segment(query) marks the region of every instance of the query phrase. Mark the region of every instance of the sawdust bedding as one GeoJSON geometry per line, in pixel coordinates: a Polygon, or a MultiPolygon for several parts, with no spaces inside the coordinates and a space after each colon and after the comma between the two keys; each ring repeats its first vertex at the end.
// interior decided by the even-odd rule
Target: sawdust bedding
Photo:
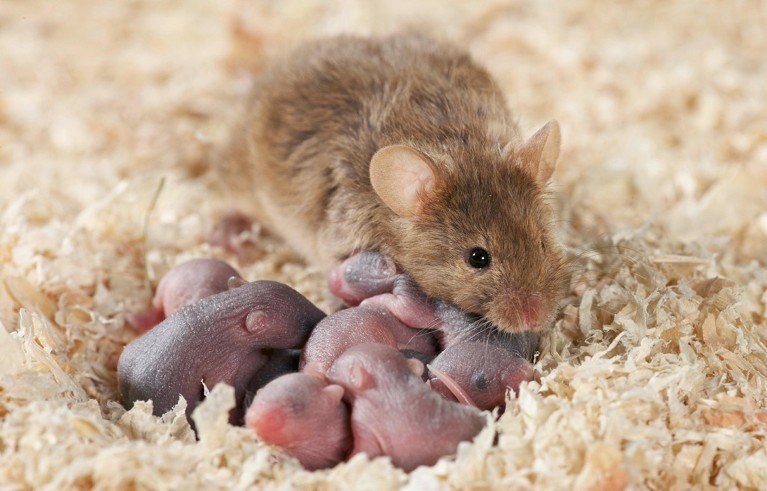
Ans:
{"type": "MultiPolygon", "coordinates": [[[[692,0],[616,3],[588,0],[565,2],[380,2],[92,1],[46,2],[42,0],[0,3],[0,257],[2,261],[0,305],[0,489],[247,488],[515,488],[588,489],[722,487],[766,488],[767,267],[767,13],[763,2],[703,3],[692,0]],[[307,36],[343,31],[374,33],[404,27],[423,29],[466,45],[495,73],[527,131],[556,116],[564,128],[564,154],[556,178],[563,235],[574,269],[571,291],[554,329],[545,337],[537,364],[541,379],[522,388],[499,421],[449,459],[406,475],[384,459],[356,458],[329,471],[310,473],[224,421],[232,391],[219,386],[195,415],[200,438],[197,442],[183,418],[183,407],[158,419],[144,403],[127,412],[116,401],[115,363],[123,345],[132,338],[123,313],[146,305],[160,276],[176,263],[195,256],[231,257],[203,243],[208,229],[223,212],[238,205],[207,169],[218,157],[249,81],[243,66],[257,66],[262,57],[307,36]]],[[[253,262],[238,265],[246,278],[274,278],[293,285],[325,309],[331,305],[320,275],[300,262],[287,247],[255,228],[253,262]]]]}

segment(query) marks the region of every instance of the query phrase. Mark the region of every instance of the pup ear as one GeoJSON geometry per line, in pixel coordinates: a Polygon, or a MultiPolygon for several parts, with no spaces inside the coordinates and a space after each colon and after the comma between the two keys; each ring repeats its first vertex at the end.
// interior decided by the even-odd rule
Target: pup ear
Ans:
{"type": "Polygon", "coordinates": [[[560,126],[556,120],[550,120],[532,136],[514,154],[514,161],[524,169],[540,184],[546,184],[549,180],[555,170],[560,151],[561,139],[560,126]]]}
{"type": "Polygon", "coordinates": [[[375,191],[384,203],[398,215],[405,217],[415,216],[421,213],[423,201],[434,188],[436,181],[436,174],[433,164],[428,157],[405,145],[393,145],[378,150],[371,159],[369,170],[371,183],[375,191]]]}
{"type": "Polygon", "coordinates": [[[343,388],[339,385],[331,384],[321,389],[322,394],[323,393],[335,401],[339,401],[343,398],[344,394],[343,388]]]}
{"type": "Polygon", "coordinates": [[[361,391],[367,390],[373,386],[373,376],[364,368],[359,363],[355,363],[350,369],[349,380],[350,384],[358,390],[361,391]]]}
{"type": "Polygon", "coordinates": [[[425,370],[425,366],[420,360],[413,358],[409,358],[405,360],[408,368],[412,373],[418,377],[422,377],[425,370]]]}

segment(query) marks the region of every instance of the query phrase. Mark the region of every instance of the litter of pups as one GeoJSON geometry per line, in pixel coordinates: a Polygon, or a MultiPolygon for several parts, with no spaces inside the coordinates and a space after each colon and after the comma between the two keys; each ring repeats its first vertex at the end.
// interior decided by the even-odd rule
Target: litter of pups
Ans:
{"type": "MultiPolygon", "coordinates": [[[[45,10],[33,2],[5,2],[0,42],[4,56],[1,120],[3,213],[0,354],[0,483],[21,489],[136,488],[159,482],[186,489],[296,488],[311,489],[350,488],[363,481],[378,490],[458,488],[585,489],[724,487],[765,489],[767,482],[763,403],[766,397],[765,302],[767,244],[765,130],[759,109],[765,93],[767,38],[759,3],[741,4],[724,17],[717,3],[655,1],[631,5],[580,0],[554,10],[548,3],[340,2],[224,2],[48,3],[45,10]],[[129,411],[117,403],[116,356],[134,336],[124,325],[124,313],[149,304],[152,286],[173,266],[193,257],[237,258],[206,243],[212,225],[231,205],[230,198],[199,173],[212,148],[222,145],[227,123],[211,116],[237,107],[242,79],[226,70],[230,54],[272,50],[308,36],[332,34],[343,28],[364,35],[407,24],[466,44],[497,75],[506,96],[521,107],[525,131],[557,114],[567,143],[557,177],[561,216],[568,224],[563,237],[576,270],[571,293],[553,331],[543,336],[536,368],[542,381],[524,386],[499,417],[452,458],[407,474],[381,458],[370,461],[362,454],[327,471],[308,472],[294,459],[275,459],[276,447],[263,444],[247,429],[226,424],[233,393],[220,384],[195,411],[197,438],[187,425],[182,404],[163,417],[153,417],[150,403],[138,403],[129,411]],[[229,28],[235,13],[253,44],[231,46],[229,28]],[[161,177],[167,181],[147,226],[146,213],[161,177]],[[164,43],[145,34],[163,25],[164,43]],[[553,66],[560,81],[548,84],[553,66]]],[[[286,282],[328,313],[332,310],[324,276],[299,261],[285,246],[259,232],[255,225],[245,252],[256,260],[237,269],[245,276],[286,282]]]]}
{"type": "Polygon", "coordinates": [[[475,437],[487,422],[480,410],[502,406],[507,391],[535,376],[529,361],[537,339],[533,335],[500,333],[450,305],[426,297],[406,275],[399,273],[388,258],[376,253],[362,253],[348,259],[329,274],[331,290],[352,306],[327,316],[291,287],[272,281],[245,282],[235,270],[221,260],[195,259],[175,267],[160,282],[149,311],[132,316],[136,330],[147,332],[126,347],[117,366],[122,399],[128,406],[140,400],[151,400],[158,416],[170,410],[183,395],[189,415],[204,398],[204,388],[224,383],[234,386],[236,406],[230,413],[230,422],[248,426],[262,441],[279,446],[309,469],[328,468],[361,451],[372,457],[385,455],[405,471],[435,463],[440,457],[454,453],[458,444],[475,437]]]}

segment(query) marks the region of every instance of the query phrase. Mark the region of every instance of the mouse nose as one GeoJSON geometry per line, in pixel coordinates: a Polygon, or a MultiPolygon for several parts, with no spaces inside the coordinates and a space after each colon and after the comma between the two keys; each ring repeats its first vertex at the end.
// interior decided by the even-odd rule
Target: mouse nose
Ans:
{"type": "Polygon", "coordinates": [[[256,403],[252,405],[248,410],[245,417],[245,425],[252,430],[261,438],[265,441],[273,444],[281,442],[284,438],[283,429],[285,425],[286,417],[285,412],[281,407],[264,405],[256,403]]]}
{"type": "Polygon", "coordinates": [[[501,301],[500,316],[509,322],[520,327],[520,330],[529,331],[535,331],[543,328],[549,314],[546,303],[540,294],[532,293],[524,293],[513,290],[505,292],[501,301]]]}
{"type": "Polygon", "coordinates": [[[522,312],[523,323],[528,327],[532,329],[541,327],[546,318],[546,313],[542,302],[540,298],[534,296],[530,296],[522,303],[521,314],[522,312]]]}

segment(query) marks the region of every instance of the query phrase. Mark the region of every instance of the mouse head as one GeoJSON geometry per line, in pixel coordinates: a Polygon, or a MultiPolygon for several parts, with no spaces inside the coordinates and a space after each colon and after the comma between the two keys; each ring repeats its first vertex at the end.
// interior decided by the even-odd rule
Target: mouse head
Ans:
{"type": "Polygon", "coordinates": [[[499,346],[482,342],[470,341],[455,344],[446,348],[428,367],[433,379],[429,381],[432,388],[449,399],[453,397],[461,402],[468,403],[480,408],[488,410],[504,404],[506,392],[510,389],[518,393],[520,384],[535,379],[535,372],[532,364],[499,346]]]}
{"type": "Polygon", "coordinates": [[[546,200],[545,188],[555,168],[560,146],[560,130],[556,121],[550,121],[519,148],[499,151],[497,146],[479,142],[451,153],[443,162],[409,146],[396,145],[383,148],[374,155],[370,164],[371,184],[381,200],[393,213],[392,226],[397,229],[393,235],[399,238],[387,253],[395,258],[428,295],[450,301],[464,311],[478,314],[504,330],[513,332],[542,329],[550,323],[566,285],[563,255],[554,235],[552,210],[546,200]]]}
{"type": "Polygon", "coordinates": [[[274,380],[258,391],[252,403],[247,410],[245,418],[245,425],[252,430],[263,440],[269,443],[286,447],[297,445],[313,436],[313,432],[321,432],[323,427],[317,424],[321,421],[328,425],[332,419],[345,417],[342,400],[344,393],[343,389],[337,385],[330,384],[318,377],[301,373],[291,373],[274,380]]]}
{"type": "Polygon", "coordinates": [[[405,358],[401,352],[393,347],[377,343],[362,343],[349,348],[336,360],[328,373],[329,379],[345,388],[348,392],[350,400],[372,390],[381,390],[402,379],[416,379],[420,385],[425,368],[422,362],[414,358],[405,358]]]}

